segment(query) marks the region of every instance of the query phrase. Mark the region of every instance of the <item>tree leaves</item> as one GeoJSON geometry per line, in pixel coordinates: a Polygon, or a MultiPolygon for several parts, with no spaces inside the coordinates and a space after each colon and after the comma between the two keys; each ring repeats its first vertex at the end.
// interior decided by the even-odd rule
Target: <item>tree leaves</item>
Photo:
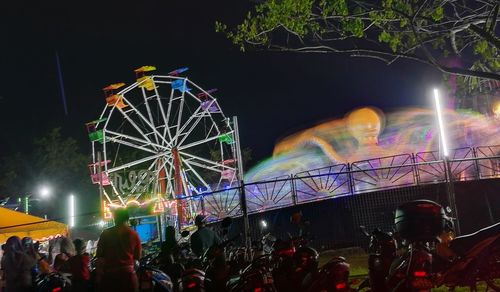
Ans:
{"type": "Polygon", "coordinates": [[[398,59],[405,58],[433,66],[446,73],[500,80],[500,62],[498,55],[499,48],[495,47],[497,36],[487,41],[483,38],[496,34],[498,30],[494,31],[486,31],[482,28],[480,32],[471,33],[470,27],[496,27],[491,23],[498,22],[498,18],[492,19],[495,7],[492,2],[476,0],[466,1],[444,1],[384,0],[378,1],[362,0],[268,0],[255,6],[255,10],[248,13],[242,23],[234,28],[230,28],[220,23],[216,23],[216,30],[225,33],[230,40],[242,50],[256,46],[272,49],[307,52],[330,52],[374,58],[390,64],[398,59]],[[476,56],[474,60],[464,59],[461,68],[442,66],[439,59],[451,56],[457,58],[472,55],[476,56]],[[471,68],[477,61],[483,65],[471,68]]]}
{"type": "Polygon", "coordinates": [[[49,183],[59,190],[62,191],[83,189],[90,186],[87,167],[87,157],[81,153],[75,139],[63,137],[60,128],[54,128],[45,135],[36,139],[33,144],[35,149],[30,153],[20,153],[2,158],[1,169],[4,175],[0,181],[0,193],[4,193],[8,195],[16,195],[34,192],[38,184],[43,183],[49,183]]]}

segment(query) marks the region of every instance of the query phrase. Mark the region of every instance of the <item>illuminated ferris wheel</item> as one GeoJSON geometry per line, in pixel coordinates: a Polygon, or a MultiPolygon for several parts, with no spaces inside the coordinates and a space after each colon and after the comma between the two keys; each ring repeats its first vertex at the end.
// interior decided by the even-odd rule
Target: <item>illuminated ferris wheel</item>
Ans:
{"type": "Polygon", "coordinates": [[[214,90],[205,90],[187,78],[179,75],[188,69],[182,68],[163,75],[147,75],[157,68],[150,66],[144,66],[135,70],[137,81],[126,87],[124,83],[113,84],[103,88],[106,100],[106,104],[98,120],[86,124],[90,139],[92,143],[93,161],[89,166],[93,183],[103,185],[104,197],[109,203],[124,205],[131,201],[142,202],[151,199],[172,200],[196,195],[237,185],[239,178],[235,132],[231,120],[224,115],[219,104],[213,94],[214,90]]]}

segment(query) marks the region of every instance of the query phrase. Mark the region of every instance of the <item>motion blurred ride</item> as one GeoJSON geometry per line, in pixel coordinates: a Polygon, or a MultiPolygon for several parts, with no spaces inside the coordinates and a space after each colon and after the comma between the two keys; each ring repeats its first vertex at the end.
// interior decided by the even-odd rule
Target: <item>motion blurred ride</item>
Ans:
{"type": "Polygon", "coordinates": [[[479,281],[485,281],[487,285],[495,291],[500,291],[500,287],[493,280],[500,278],[500,223],[490,226],[472,234],[461,236],[455,238],[451,219],[447,216],[444,209],[437,203],[426,200],[418,200],[404,204],[397,208],[395,216],[396,233],[399,238],[391,241],[388,233],[383,234],[379,231],[375,231],[370,237],[373,243],[369,266],[370,267],[369,280],[372,291],[431,291],[432,288],[444,285],[453,288],[460,286],[468,286],[474,292],[479,281]],[[381,279],[383,274],[387,269],[387,264],[391,257],[394,257],[386,278],[385,286],[381,279]],[[393,253],[391,242],[400,243],[397,247],[399,255],[393,253]]]}

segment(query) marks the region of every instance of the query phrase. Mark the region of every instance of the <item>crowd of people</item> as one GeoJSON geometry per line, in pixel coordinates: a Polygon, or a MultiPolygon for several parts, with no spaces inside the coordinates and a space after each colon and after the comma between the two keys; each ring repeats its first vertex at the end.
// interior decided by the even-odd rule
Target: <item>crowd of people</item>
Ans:
{"type": "MultiPolygon", "coordinates": [[[[2,247],[3,253],[1,261],[1,279],[0,292],[21,292],[36,291],[37,279],[52,273],[67,274],[71,276],[71,290],[76,292],[93,290],[100,291],[109,291],[134,292],[138,290],[138,281],[135,271],[137,262],[142,256],[141,242],[137,233],[128,225],[129,219],[128,210],[119,208],[114,214],[114,226],[103,231],[99,239],[95,253],[95,278],[91,279],[90,265],[91,255],[86,252],[86,243],[79,238],[72,241],[68,238],[61,238],[56,241],[57,244],[50,244],[47,253],[41,252],[39,242],[33,243],[32,239],[28,237],[21,239],[16,236],[10,237],[2,247]]],[[[193,253],[201,257],[210,246],[220,243],[220,239],[216,233],[205,226],[205,216],[196,216],[197,231],[193,233],[190,239],[190,243],[193,253]]],[[[177,235],[174,227],[170,226],[166,228],[166,238],[161,247],[160,259],[171,261],[178,250],[177,235]]]]}
{"type": "MultiPolygon", "coordinates": [[[[71,274],[74,284],[76,290],[79,287],[85,287],[90,279],[89,266],[90,255],[85,252],[85,244],[83,240],[79,239],[72,241],[68,238],[63,238],[56,241],[60,252],[54,255],[54,243],[49,248],[49,252],[46,253],[40,252],[40,242],[33,243],[32,239],[28,237],[21,239],[17,236],[11,236],[2,247],[3,254],[1,261],[1,281],[0,290],[3,292],[15,292],[34,291],[36,286],[37,279],[41,276],[47,275],[54,272],[71,274]]],[[[87,291],[87,289],[83,288],[75,291],[87,291]]]]}

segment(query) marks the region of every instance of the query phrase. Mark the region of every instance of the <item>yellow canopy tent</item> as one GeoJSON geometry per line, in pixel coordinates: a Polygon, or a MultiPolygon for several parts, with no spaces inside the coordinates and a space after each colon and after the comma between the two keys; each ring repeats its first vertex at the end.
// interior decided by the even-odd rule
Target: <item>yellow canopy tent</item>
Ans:
{"type": "Polygon", "coordinates": [[[53,221],[49,221],[42,218],[0,207],[0,243],[6,242],[8,238],[15,235],[21,238],[28,236],[37,241],[42,241],[61,236],[67,236],[68,232],[68,228],[65,224],[53,221]]]}

